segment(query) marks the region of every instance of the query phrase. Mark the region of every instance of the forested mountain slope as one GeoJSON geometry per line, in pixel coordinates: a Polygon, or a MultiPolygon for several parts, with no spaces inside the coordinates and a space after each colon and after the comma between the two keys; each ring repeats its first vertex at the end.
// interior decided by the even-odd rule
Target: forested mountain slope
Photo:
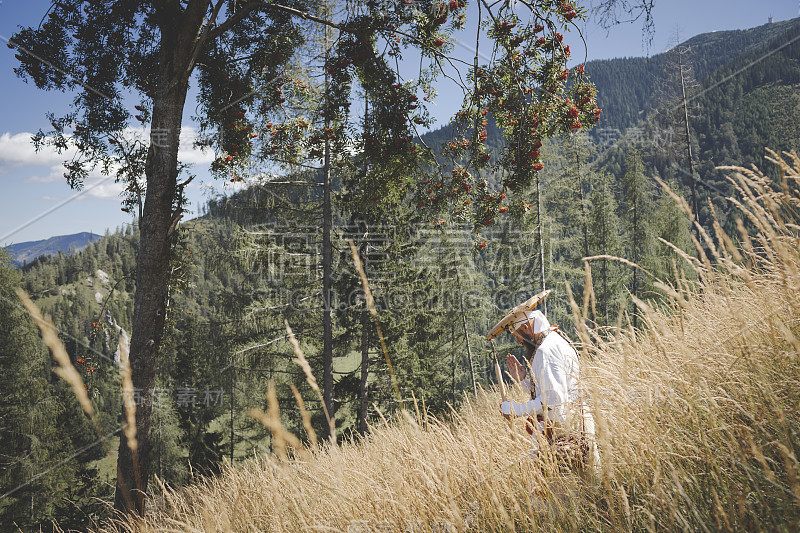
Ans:
{"type": "MultiPolygon", "coordinates": [[[[741,248],[719,237],[711,260],[716,268],[705,270],[699,283],[676,285],[667,305],[654,308],[642,305],[649,329],[581,327],[581,396],[596,421],[600,466],[581,465],[569,443],[551,445],[542,438],[532,444],[520,417],[505,421],[497,408],[502,396],[495,390],[471,393],[447,418],[431,416],[419,402],[373,426],[368,436],[335,446],[310,444],[260,455],[190,487],[170,492],[147,517],[96,529],[107,533],[218,529],[230,531],[320,529],[371,531],[639,531],[687,530],[766,531],[793,529],[800,521],[797,453],[800,415],[800,320],[800,263],[797,252],[798,220],[772,215],[791,212],[799,199],[800,167],[780,161],[789,180],[785,191],[771,187],[768,175],[737,176],[744,202],[759,228],[741,248]],[[744,327],[756,317],[759,327],[744,327]]],[[[285,443],[289,433],[275,421],[279,407],[274,399],[268,400],[271,428],[285,443]]],[[[518,402],[526,399],[516,387],[509,392],[518,402]]]]}
{"type": "MultiPolygon", "coordinates": [[[[447,212],[431,217],[404,199],[359,199],[345,171],[333,174],[333,305],[335,426],[342,440],[362,433],[400,405],[424,404],[431,415],[444,414],[474,386],[493,384],[491,352],[484,333],[508,308],[544,288],[555,289],[547,301],[547,315],[571,335],[577,335],[566,287],[579,294],[585,289],[585,256],[603,256],[590,264],[595,298],[586,300],[581,313],[600,331],[619,324],[642,328],[643,315],[632,299],[663,302],[653,279],[607,256],[628,257],[657,279],[690,287],[698,276],[661,238],[692,256],[689,219],[651,178],[658,175],[681,195],[690,191],[682,124],[666,120],[674,100],[655,100],[657,80],[667,77],[668,55],[592,62],[586,68],[597,84],[604,116],[592,135],[560,138],[541,146],[545,166],[536,184],[524,191],[517,219],[501,212],[493,225],[478,228],[446,223],[447,212]],[[347,240],[352,240],[363,260],[377,307],[378,319],[368,312],[347,240]],[[619,129],[612,143],[601,133],[619,129]]],[[[219,473],[225,457],[235,462],[272,449],[270,433],[247,414],[247,408],[263,408],[272,382],[286,427],[300,435],[303,425],[291,386],[298,387],[315,429],[323,435],[326,425],[320,401],[306,382],[286,337],[286,322],[293,328],[316,376],[322,375],[321,189],[319,175],[299,173],[265,181],[208,203],[204,216],[182,223],[176,232],[165,340],[159,359],[161,370],[154,405],[154,472],[172,488],[201,473],[219,473]]],[[[690,137],[699,188],[700,221],[711,229],[710,198],[723,227],[736,236],[735,219],[745,215],[723,198],[735,189],[716,164],[763,163],[765,145],[780,150],[798,147],[800,94],[800,21],[794,20],[737,32],[720,32],[690,38],[695,76],[703,83],[691,95],[690,137]]],[[[98,409],[103,427],[115,440],[119,424],[119,370],[115,362],[117,348],[131,324],[139,230],[134,225],[97,240],[76,253],[37,258],[11,274],[0,271],[6,307],[0,309],[10,325],[25,320],[13,305],[12,285],[21,285],[52,318],[98,409]]],[[[57,416],[66,429],[62,444],[54,433],[32,429],[0,436],[21,455],[34,437],[43,443],[39,454],[0,481],[9,487],[42,465],[78,453],[67,486],[48,479],[4,503],[0,510],[34,527],[64,509],[64,497],[79,501],[108,496],[101,481],[113,480],[114,458],[95,445],[79,453],[93,437],[88,422],[75,410],[40,413],[41,402],[68,401],[69,393],[49,369],[45,353],[36,347],[28,326],[0,331],[6,337],[24,337],[23,362],[3,353],[2,372],[19,406],[0,405],[4,415],[13,418],[57,416]],[[42,513],[15,513],[31,501],[41,504],[42,513]]],[[[450,125],[423,137],[431,147],[440,148],[450,125]]],[[[500,134],[490,119],[488,147],[501,151],[500,134]]],[[[486,176],[488,192],[500,196],[498,173],[486,176]]],[[[517,349],[508,339],[497,341],[500,354],[517,349]]],[[[77,515],[63,524],[85,525],[77,515]]]]}
{"type": "MultiPolygon", "coordinates": [[[[604,110],[593,134],[597,135],[598,130],[608,128],[624,131],[647,117],[649,113],[659,105],[657,98],[666,81],[666,67],[669,60],[669,53],[660,53],[650,57],[631,57],[590,61],[585,68],[598,89],[598,105],[604,110]]],[[[800,22],[800,18],[787,21],[772,23],[745,30],[720,31],[698,35],[681,43],[689,52],[689,60],[696,79],[707,86],[706,79],[719,69],[723,68],[736,59],[747,56],[747,60],[740,61],[737,65],[745,64],[776,49],[781,44],[789,41],[800,22]]]]}

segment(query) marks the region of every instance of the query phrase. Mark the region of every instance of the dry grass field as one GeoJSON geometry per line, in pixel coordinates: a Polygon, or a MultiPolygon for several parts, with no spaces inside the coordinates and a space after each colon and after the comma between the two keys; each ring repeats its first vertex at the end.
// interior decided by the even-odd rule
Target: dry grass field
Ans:
{"type": "MultiPolygon", "coordinates": [[[[723,235],[721,228],[700,237],[708,254],[697,260],[688,257],[700,280],[660,287],[669,297],[657,308],[638,301],[645,325],[635,332],[624,318],[616,330],[596,331],[584,326],[591,313],[591,299],[573,306],[581,338],[583,394],[596,420],[602,465],[596,472],[571,470],[547,452],[536,460],[529,458],[530,442],[518,420],[512,431],[498,412],[499,396],[493,390],[468,399],[446,421],[429,418],[419,406],[374,426],[367,438],[333,447],[292,448],[286,453],[255,458],[202,483],[166,493],[152,503],[152,511],[146,518],[106,525],[100,531],[184,532],[295,531],[651,531],[796,531],[800,525],[800,483],[798,462],[800,417],[800,236],[800,159],[772,154],[773,162],[781,168],[781,184],[746,169],[727,169],[739,190],[744,219],[738,235],[723,235]]],[[[264,414],[265,421],[279,434],[274,412],[264,414]]],[[[295,439],[281,435],[289,446],[295,439]]]]}

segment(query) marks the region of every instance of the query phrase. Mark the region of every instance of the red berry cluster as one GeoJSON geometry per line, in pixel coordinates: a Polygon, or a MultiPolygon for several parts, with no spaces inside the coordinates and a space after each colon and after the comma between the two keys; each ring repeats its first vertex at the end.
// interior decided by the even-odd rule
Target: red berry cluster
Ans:
{"type": "MultiPolygon", "coordinates": [[[[494,160],[486,146],[489,113],[507,140],[507,148],[498,154],[494,167],[503,172],[503,191],[487,191],[485,184],[475,183],[473,177],[449,188],[442,193],[454,206],[452,213],[456,215],[472,210],[472,219],[478,227],[492,224],[504,213],[524,214],[532,207],[524,201],[507,202],[505,193],[521,192],[530,183],[534,174],[544,169],[541,152],[542,140],[547,137],[576,132],[595,122],[600,112],[595,103],[595,89],[585,79],[585,70],[583,64],[572,70],[566,67],[571,50],[558,26],[559,19],[564,27],[580,15],[568,0],[547,2],[539,18],[526,22],[507,10],[503,16],[494,18],[488,26],[488,34],[497,42],[494,54],[498,59],[489,65],[477,67],[470,75],[471,93],[465,105],[456,115],[456,137],[445,145],[443,152],[453,160],[454,175],[461,175],[468,168],[477,170],[485,168],[494,160]]],[[[426,198],[428,204],[439,201],[434,188],[434,199],[426,198]]]]}
{"type": "Polygon", "coordinates": [[[577,15],[577,14],[573,6],[568,1],[563,1],[560,6],[560,11],[564,18],[568,21],[572,21],[577,15]]]}
{"type": "Polygon", "coordinates": [[[78,366],[78,370],[82,371],[86,373],[91,374],[95,373],[96,367],[91,362],[87,362],[84,358],[79,358],[75,361],[78,366]]]}

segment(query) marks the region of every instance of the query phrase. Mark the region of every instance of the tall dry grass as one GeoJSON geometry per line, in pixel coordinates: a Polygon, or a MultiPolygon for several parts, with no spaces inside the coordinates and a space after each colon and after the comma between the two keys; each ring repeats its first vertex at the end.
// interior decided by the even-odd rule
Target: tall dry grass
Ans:
{"type": "Polygon", "coordinates": [[[533,461],[520,423],[512,434],[498,411],[498,394],[490,392],[468,401],[446,421],[433,419],[416,410],[380,424],[363,440],[299,451],[288,458],[263,455],[196,485],[166,493],[165,503],[142,521],[112,525],[106,530],[167,531],[416,531],[730,530],[797,530],[800,517],[800,481],[797,462],[800,424],[800,226],[800,159],[772,154],[772,162],[780,167],[783,181],[776,187],[761,173],[740,168],[729,169],[740,194],[740,206],[746,219],[736,240],[716,226],[713,235],[700,235],[708,252],[692,262],[700,281],[663,285],[668,302],[657,307],[638,301],[647,329],[633,332],[628,324],[608,333],[584,329],[583,390],[597,423],[602,466],[596,474],[569,470],[547,454],[533,461]]]}

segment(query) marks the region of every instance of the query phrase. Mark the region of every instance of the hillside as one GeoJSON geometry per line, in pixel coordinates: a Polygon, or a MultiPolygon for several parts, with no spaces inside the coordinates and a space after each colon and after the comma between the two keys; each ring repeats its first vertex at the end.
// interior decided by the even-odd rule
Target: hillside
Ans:
{"type": "MultiPolygon", "coordinates": [[[[791,498],[800,493],[792,474],[796,447],[797,367],[797,288],[796,219],[774,222],[774,217],[796,213],[798,169],[768,163],[763,148],[800,149],[800,19],[742,31],[707,34],[690,39],[696,71],[704,82],[692,99],[691,136],[703,230],[692,231],[690,219],[653,176],[685,197],[689,191],[683,139],[656,98],[653,80],[664,74],[667,56],[595,62],[591,74],[608,105],[605,115],[622,130],[640,132],[607,144],[600,134],[612,128],[601,121],[593,135],[549,139],[541,148],[545,166],[538,177],[492,225],[476,228],[399,198],[365,196],[358,169],[337,169],[333,176],[331,296],[333,363],[327,367],[323,352],[322,193],[319,174],[303,171],[211,200],[201,217],[181,223],[174,235],[166,322],[153,397],[138,399],[153,404],[152,456],[155,515],[143,530],[226,530],[295,529],[320,525],[352,530],[474,529],[479,530],[672,529],[767,529],[798,517],[791,498]],[[473,383],[487,391],[497,384],[486,330],[510,307],[544,288],[554,290],[545,303],[549,320],[583,343],[587,394],[600,422],[606,468],[598,479],[578,476],[549,461],[543,471],[530,465],[526,439],[511,436],[496,412],[497,397],[491,392],[472,398],[473,383]],[[320,398],[295,362],[285,325],[290,324],[315,376],[332,395],[337,446],[314,447],[309,425],[321,439],[329,430],[320,398]],[[275,435],[250,414],[279,409],[281,425],[303,442],[292,460],[275,459],[287,434],[275,435]],[[376,303],[377,318],[368,311],[348,240],[357,247],[376,303]],[[731,182],[715,165],[756,163],[765,172],[731,182]],[[742,206],[725,199],[741,193],[757,190],[742,206]],[[755,198],[774,198],[767,215],[755,198]],[[764,414],[790,420],[778,429],[764,414]],[[757,320],[765,329],[739,326],[757,320]],[[575,319],[569,290],[578,301],[575,319]],[[399,414],[400,401],[412,415],[399,414]]],[[[0,427],[0,442],[11,449],[9,463],[0,462],[0,493],[29,481],[31,473],[67,461],[0,503],[0,519],[47,531],[56,517],[63,528],[83,529],[108,517],[120,432],[118,342],[131,330],[139,233],[134,225],[94,240],[73,253],[37,256],[18,269],[0,267],[2,375],[11,401],[0,403],[0,418],[23,421],[0,427]],[[69,388],[52,371],[48,356],[16,306],[19,284],[53,320],[99,416],[100,436],[81,413],[69,388]],[[49,420],[34,432],[27,419],[49,420]]],[[[498,197],[502,170],[477,174],[498,197]]],[[[487,147],[502,150],[499,131],[490,119],[487,147]]],[[[520,350],[509,337],[496,340],[498,354],[520,350]]],[[[426,133],[424,141],[436,149],[449,130],[426,133]]],[[[415,184],[423,190],[441,185],[428,181],[415,184]]]]}
{"type": "MultiPolygon", "coordinates": [[[[769,147],[779,152],[800,149],[800,118],[796,111],[800,102],[800,18],[742,30],[720,31],[695,36],[681,43],[683,65],[686,73],[690,140],[697,184],[698,207],[701,224],[708,229],[714,224],[708,201],[712,201],[720,221],[728,231],[734,230],[735,218],[742,217],[726,199],[734,190],[724,174],[715,169],[723,165],[764,166],[764,148],[769,147]]],[[[640,152],[646,173],[676,184],[680,193],[689,196],[691,187],[680,85],[677,75],[676,47],[669,51],[648,58],[632,57],[588,62],[585,69],[598,89],[598,105],[604,110],[600,120],[589,133],[592,146],[586,148],[586,165],[598,174],[607,172],[614,176],[615,205],[625,204],[621,177],[625,174],[625,159],[632,150],[640,152]]],[[[556,139],[549,146],[541,181],[548,184],[562,181],[560,155],[572,141],[568,139],[556,139]]],[[[452,128],[447,126],[423,136],[427,144],[436,150],[452,128]]],[[[495,151],[503,148],[500,130],[490,126],[488,143],[495,151]]],[[[584,181],[584,198],[591,195],[592,184],[588,176],[584,181]]],[[[497,176],[490,174],[485,177],[491,186],[497,186],[497,176]]]]}
{"type": "MultiPolygon", "coordinates": [[[[598,88],[598,106],[604,110],[594,132],[606,128],[615,129],[623,132],[638,123],[660,104],[656,99],[665,82],[665,69],[669,59],[669,53],[660,53],[648,58],[634,57],[591,61],[586,64],[586,71],[598,88]]],[[[793,37],[789,32],[795,31],[800,23],[800,18],[768,24],[745,30],[722,31],[697,35],[681,43],[689,50],[689,61],[697,80],[707,86],[706,79],[718,70],[743,56],[756,58],[776,48],[773,42],[784,43],[793,37]]]]}
{"type": "Polygon", "coordinates": [[[43,240],[17,243],[5,247],[5,249],[10,255],[15,265],[20,266],[35,259],[40,256],[56,255],[60,252],[66,254],[81,250],[90,243],[100,238],[102,236],[86,232],[82,232],[76,234],[51,237],[43,240]]]}
{"type": "MultiPolygon", "coordinates": [[[[702,280],[698,285],[665,286],[671,302],[661,310],[639,303],[650,328],[641,332],[624,328],[593,332],[586,328],[587,310],[575,306],[575,322],[581,334],[583,395],[597,422],[602,464],[598,471],[567,467],[545,444],[537,461],[529,457],[530,444],[518,420],[511,432],[497,410],[498,394],[484,392],[467,400],[447,421],[431,417],[416,403],[400,416],[374,424],[368,436],[336,446],[295,447],[290,454],[264,454],[185,489],[167,491],[149,517],[99,529],[105,531],[221,530],[226,531],[325,529],[369,531],[450,530],[509,531],[646,530],[793,530],[800,524],[798,471],[800,404],[800,320],[800,263],[796,219],[780,220],[769,215],[800,202],[800,166],[779,161],[788,182],[784,191],[771,189],[769,177],[740,169],[730,172],[743,192],[742,200],[757,231],[738,249],[719,229],[713,237],[713,266],[692,261],[702,280]]],[[[281,443],[293,442],[277,417],[278,406],[271,399],[268,424],[281,443]]]]}

